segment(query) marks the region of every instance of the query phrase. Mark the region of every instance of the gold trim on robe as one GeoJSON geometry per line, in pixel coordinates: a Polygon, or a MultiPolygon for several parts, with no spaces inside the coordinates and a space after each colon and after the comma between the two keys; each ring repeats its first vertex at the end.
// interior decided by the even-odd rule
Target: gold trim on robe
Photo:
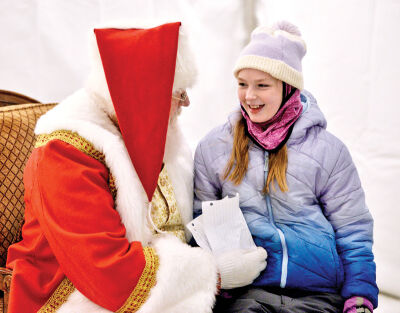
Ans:
{"type": "Polygon", "coordinates": [[[71,293],[75,290],[75,288],[68,278],[64,278],[63,280],[51,296],[47,301],[37,313],[51,313],[56,312],[61,305],[67,301],[67,299],[71,293]]]}
{"type": "MultiPolygon", "coordinates": [[[[77,149],[89,156],[99,161],[106,166],[105,159],[105,155],[99,151],[95,149],[93,145],[87,140],[79,135],[75,132],[70,131],[66,130],[58,130],[48,134],[42,134],[38,135],[36,140],[35,147],[36,148],[46,145],[49,142],[53,140],[59,140],[69,144],[73,146],[77,149]]],[[[109,176],[108,183],[112,196],[115,201],[117,191],[114,177],[109,170],[109,176]]]]}
{"type": "Polygon", "coordinates": [[[175,196],[172,184],[168,176],[165,166],[164,165],[158,177],[157,187],[153,195],[151,205],[151,218],[157,229],[152,230],[156,234],[159,230],[162,232],[167,232],[172,234],[178,238],[183,242],[186,243],[184,227],[175,196]]]}
{"type": "Polygon", "coordinates": [[[147,299],[149,295],[151,289],[156,283],[156,275],[159,265],[159,261],[154,249],[149,247],[145,247],[143,248],[146,264],[141,276],[135,288],[125,303],[116,313],[120,313],[137,312],[141,306],[147,299]]]}
{"type": "MultiPolygon", "coordinates": [[[[151,289],[156,283],[156,275],[159,265],[159,260],[153,248],[148,247],[144,247],[143,250],[146,263],[138,282],[131,294],[122,307],[116,313],[133,313],[138,311],[141,306],[147,299],[151,289]]],[[[45,304],[37,313],[52,313],[57,311],[62,304],[66,302],[68,297],[75,289],[75,288],[68,278],[64,278],[63,280],[52,295],[45,304]]]]}

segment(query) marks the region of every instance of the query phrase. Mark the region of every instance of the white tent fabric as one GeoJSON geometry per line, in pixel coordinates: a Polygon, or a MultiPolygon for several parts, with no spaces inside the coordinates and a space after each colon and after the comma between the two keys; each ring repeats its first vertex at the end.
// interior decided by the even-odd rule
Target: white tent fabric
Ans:
{"type": "Polygon", "coordinates": [[[248,25],[257,24],[257,20],[249,21],[248,10],[253,8],[259,23],[271,23],[277,20],[286,19],[298,25],[307,43],[308,51],[303,63],[305,87],[315,95],[328,120],[328,129],[340,138],[348,145],[359,171],[367,197],[367,202],[375,219],[375,238],[374,251],[376,256],[378,284],[383,294],[395,296],[388,300],[380,296],[381,305],[375,312],[396,312],[400,303],[400,213],[396,196],[399,187],[400,167],[400,124],[397,120],[400,112],[397,87],[400,71],[400,0],[343,0],[329,1],[307,0],[217,0],[188,1],[184,0],[113,0],[67,0],[0,0],[0,88],[20,92],[44,102],[60,101],[75,90],[81,87],[89,70],[88,37],[90,28],[106,19],[165,18],[169,20],[181,20],[189,29],[199,69],[198,83],[189,93],[192,105],[182,113],[183,126],[193,149],[201,138],[213,127],[225,121],[226,115],[238,105],[232,69],[239,52],[248,38],[248,25]]]}

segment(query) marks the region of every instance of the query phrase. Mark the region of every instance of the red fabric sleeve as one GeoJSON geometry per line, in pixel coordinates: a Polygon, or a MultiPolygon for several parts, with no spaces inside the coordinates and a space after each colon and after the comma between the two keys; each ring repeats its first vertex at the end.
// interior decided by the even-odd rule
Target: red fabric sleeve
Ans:
{"type": "Polygon", "coordinates": [[[87,155],[70,145],[58,140],[53,140],[44,146],[35,149],[25,172],[25,183],[32,186],[26,190],[31,201],[33,210],[38,219],[44,234],[63,271],[76,288],[88,298],[99,305],[111,311],[117,311],[125,302],[137,284],[145,265],[145,260],[142,246],[140,242],[129,243],[125,235],[125,228],[118,213],[114,208],[114,202],[108,186],[108,170],[102,163],[87,155]]]}

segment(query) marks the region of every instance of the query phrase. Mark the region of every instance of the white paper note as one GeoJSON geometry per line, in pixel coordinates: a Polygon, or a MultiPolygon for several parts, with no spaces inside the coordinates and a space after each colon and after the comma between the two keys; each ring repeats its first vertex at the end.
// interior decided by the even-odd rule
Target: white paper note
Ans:
{"type": "Polygon", "coordinates": [[[202,202],[202,208],[203,214],[198,217],[187,225],[200,247],[207,246],[207,250],[211,249],[213,253],[217,255],[227,251],[242,249],[246,250],[256,248],[253,240],[239,205],[239,194],[232,198],[226,197],[220,200],[206,201],[202,202]],[[197,238],[199,238],[200,244],[197,238]]]}
{"type": "Polygon", "coordinates": [[[203,218],[202,214],[187,224],[186,227],[189,229],[197,243],[200,247],[206,250],[211,251],[211,248],[205,233],[204,230],[202,222],[203,218]]]}

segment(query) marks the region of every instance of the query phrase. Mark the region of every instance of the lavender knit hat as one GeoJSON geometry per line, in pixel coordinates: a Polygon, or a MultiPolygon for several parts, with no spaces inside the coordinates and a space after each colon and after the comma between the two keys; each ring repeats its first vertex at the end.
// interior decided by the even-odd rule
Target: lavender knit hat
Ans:
{"type": "Polygon", "coordinates": [[[262,26],[258,27],[252,32],[250,42],[242,51],[238,59],[234,68],[234,74],[237,78],[239,71],[245,68],[250,68],[260,70],[268,73],[272,76],[290,85],[302,90],[304,85],[303,80],[301,61],[306,52],[306,45],[301,37],[301,33],[295,25],[285,21],[282,21],[275,24],[271,27],[262,26]]]}

